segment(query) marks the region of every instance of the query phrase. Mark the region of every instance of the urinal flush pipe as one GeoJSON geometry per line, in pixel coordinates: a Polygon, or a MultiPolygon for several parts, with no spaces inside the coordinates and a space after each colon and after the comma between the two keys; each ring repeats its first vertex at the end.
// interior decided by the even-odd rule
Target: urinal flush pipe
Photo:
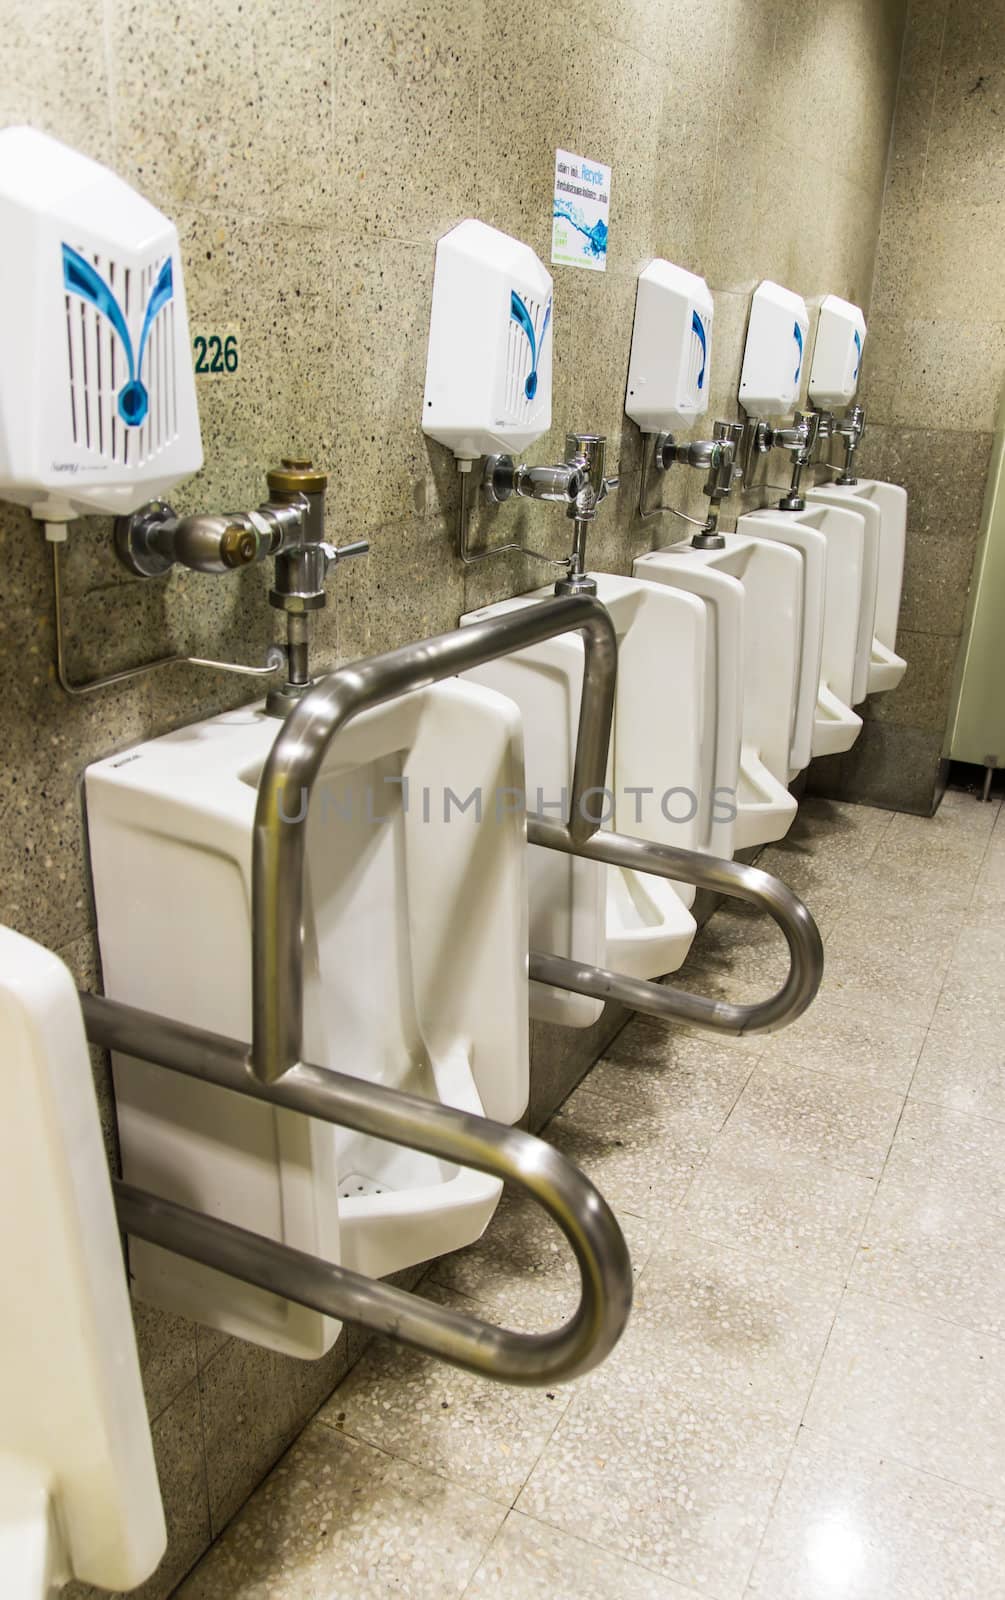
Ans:
{"type": "Polygon", "coordinates": [[[115,545],[121,563],[137,577],[152,578],[165,574],[177,564],[202,573],[226,573],[274,558],[275,566],[269,604],[286,612],[286,682],[270,691],[265,707],[270,714],[280,716],[312,685],[309,663],[309,614],[326,606],[326,580],[330,568],[342,560],[368,552],[367,540],[336,547],[326,541],[325,499],[329,476],[306,459],[289,457],[266,474],[269,498],[254,510],[231,513],[201,513],[179,518],[165,502],[152,502],[132,515],[115,520],[115,545]]]}
{"type": "Polygon", "coordinates": [[[792,471],[789,489],[778,504],[781,510],[796,512],[805,510],[806,502],[801,492],[801,481],[804,470],[810,464],[819,434],[821,413],[813,411],[807,413],[796,412],[792,427],[776,428],[762,421],[752,423],[752,446],[757,453],[766,454],[773,449],[787,450],[792,456],[792,471]]]}
{"type": "Polygon", "coordinates": [[[744,431],[743,423],[718,420],[714,423],[712,439],[677,444],[669,432],[644,436],[643,464],[640,488],[639,513],[643,521],[662,513],[671,515],[697,528],[692,540],[693,547],[700,549],[724,548],[725,540],[718,528],[722,500],[729,496],[741,474],[738,459],[744,431]],[[703,492],[709,499],[708,515],[703,519],[697,519],[669,506],[646,507],[648,473],[651,462],[659,472],[665,472],[676,463],[707,471],[708,475],[703,492]]]}
{"type": "Polygon", "coordinates": [[[567,435],[565,460],[554,465],[532,466],[516,462],[511,455],[497,454],[486,456],[481,476],[482,497],[491,505],[502,505],[514,498],[564,504],[573,523],[573,547],[567,557],[553,557],[514,540],[473,553],[470,548],[471,491],[473,461],[459,458],[460,488],[458,522],[458,555],[467,566],[501,553],[517,552],[561,569],[563,576],[555,586],[558,593],[595,593],[596,587],[586,572],[586,544],[589,525],[595,518],[600,504],[619,479],[604,477],[606,437],[586,433],[567,435]]]}
{"type": "Polygon", "coordinates": [[[856,404],[847,410],[843,419],[835,423],[834,430],[844,443],[845,459],[843,469],[836,481],[842,486],[855,486],[859,481],[853,474],[853,462],[855,454],[865,432],[865,410],[856,404]]]}
{"type": "Polygon", "coordinates": [[[587,571],[586,556],[588,534],[602,504],[611,490],[618,486],[619,478],[606,476],[606,436],[588,433],[567,434],[566,443],[566,463],[582,474],[581,485],[574,502],[569,505],[567,515],[573,522],[573,544],[566,575],[555,583],[555,595],[584,594],[597,594],[597,584],[587,571]]]}

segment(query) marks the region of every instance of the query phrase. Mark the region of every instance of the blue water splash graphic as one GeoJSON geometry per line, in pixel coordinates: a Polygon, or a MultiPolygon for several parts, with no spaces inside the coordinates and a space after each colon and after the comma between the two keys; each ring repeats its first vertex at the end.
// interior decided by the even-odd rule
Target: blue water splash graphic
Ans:
{"type": "Polygon", "coordinates": [[[117,395],[117,407],[120,418],[128,427],[137,427],[145,420],[149,409],[148,391],[141,380],[144,355],[152,326],[159,312],[173,297],[173,278],[171,258],[164,262],[147,304],[137,354],[134,359],[132,339],[122,310],[111,288],[92,265],[76,251],[64,243],[62,249],[65,289],[94,306],[97,312],[109,321],[123,348],[130,376],[117,395]]]}
{"type": "Polygon", "coordinates": [[[802,331],[798,322],[795,322],[793,331],[798,351],[798,359],[794,377],[794,381],[798,384],[800,376],[803,359],[804,344],[802,331]]]}
{"type": "Polygon", "coordinates": [[[692,331],[697,337],[702,351],[702,363],[697,382],[697,386],[699,390],[703,389],[707,363],[707,337],[705,327],[697,311],[692,312],[692,331]]]}
{"type": "Polygon", "coordinates": [[[586,239],[585,253],[598,258],[606,257],[608,241],[608,225],[601,219],[589,228],[583,220],[581,211],[568,200],[556,199],[553,212],[555,218],[569,221],[586,239]]]}
{"type": "Polygon", "coordinates": [[[530,346],[531,358],[531,370],[524,384],[525,394],[528,400],[534,400],[538,385],[538,365],[551,319],[552,303],[549,299],[542,326],[540,340],[536,339],[532,318],[523,300],[515,291],[511,291],[511,319],[517,322],[526,335],[530,346]]]}
{"type": "Polygon", "coordinates": [[[853,332],[854,342],[857,354],[857,358],[852,380],[857,380],[860,369],[862,354],[862,341],[859,333],[856,328],[853,332]]]}

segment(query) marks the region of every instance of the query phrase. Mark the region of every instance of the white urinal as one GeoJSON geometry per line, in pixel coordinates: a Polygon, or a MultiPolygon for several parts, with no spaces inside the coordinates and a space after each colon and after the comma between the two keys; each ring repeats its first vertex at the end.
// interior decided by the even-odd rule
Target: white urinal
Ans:
{"type": "MultiPolygon", "coordinates": [[[[307,819],[304,1047],[307,1060],[513,1124],[528,1100],[526,850],[523,814],[510,798],[523,789],[521,729],[513,704],[476,686],[451,680],[358,716],[332,742],[307,819]]],[[[253,706],[199,723],[91,766],[85,775],[90,843],[106,993],[111,997],[238,1038],[250,1038],[250,870],[257,781],[281,724],[253,706]]],[[[123,1172],[135,1184],[374,1277],[473,1242],[491,1218],[502,1186],[491,1177],[142,1064],[114,1062],[123,1172]]],[[[130,1258],[140,1296],[232,1333],[295,1355],[317,1356],[332,1344],[337,1323],[145,1243],[133,1242],[130,1258]]],[[[289,815],[298,815],[300,795],[289,797],[289,815]]]]}
{"type": "Polygon", "coordinates": [[[827,484],[808,492],[807,499],[852,508],[862,513],[877,530],[878,552],[874,633],[871,644],[867,689],[869,693],[889,691],[897,686],[905,673],[907,662],[895,650],[903,580],[906,540],[907,495],[903,487],[882,481],[863,479],[851,485],[827,484]]]}
{"type": "MultiPolygon", "coordinates": [[[[805,562],[818,573],[823,599],[823,627],[818,682],[812,714],[809,756],[816,757],[850,750],[861,730],[862,719],[853,709],[857,671],[868,658],[871,624],[867,640],[862,623],[863,570],[865,559],[865,523],[860,513],[826,504],[808,504],[803,511],[789,512],[771,508],[746,514],[737,521],[737,532],[776,540],[801,550],[805,562]]],[[[793,749],[793,772],[806,765],[803,747],[793,749]]]]}
{"type": "MultiPolygon", "coordinates": [[[[616,707],[607,782],[614,804],[608,823],[624,834],[731,857],[734,801],[738,772],[740,664],[737,634],[713,627],[703,600],[682,591],[618,576],[594,573],[599,597],[611,613],[619,643],[616,707]]],[[[695,889],[648,875],[557,856],[555,852],[530,849],[530,946],[649,979],[676,970],[686,957],[696,930],[690,910],[695,889]]],[[[578,634],[568,634],[486,665],[471,676],[513,698],[524,720],[529,810],[556,817],[567,808],[582,682],[583,646],[578,634]]],[[[570,1026],[588,1026],[601,1013],[601,1002],[534,985],[531,1015],[570,1026]]],[[[462,617],[468,623],[554,597],[550,586],[462,617]]]]}
{"type": "Polygon", "coordinates": [[[3,1066],[0,1112],[0,1222],[6,1290],[0,1328],[0,1590],[5,1600],[47,1600],[71,1577],[115,1591],[132,1589],[150,1575],[165,1550],[166,1534],[136,1349],[125,1271],[78,998],[70,973],[54,955],[6,928],[0,928],[0,1060],[3,1066]]]}
{"type": "MultiPolygon", "coordinates": [[[[696,549],[688,539],[635,560],[635,576],[685,589],[703,599],[712,613],[716,629],[734,636],[742,663],[742,726],[734,849],[748,848],[784,837],[796,813],[797,803],[787,788],[803,655],[805,569],[801,553],[778,542],[725,533],[724,549],[696,549]]],[[[819,651],[820,622],[806,653],[811,663],[819,651]]]]}

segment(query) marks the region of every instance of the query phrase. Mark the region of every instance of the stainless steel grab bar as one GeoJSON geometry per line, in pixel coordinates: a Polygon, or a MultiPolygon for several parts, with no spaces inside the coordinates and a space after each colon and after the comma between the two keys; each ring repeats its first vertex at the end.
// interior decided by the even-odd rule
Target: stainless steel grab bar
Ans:
{"type": "Polygon", "coordinates": [[[331,742],[352,717],[370,708],[570,630],[584,635],[584,677],[568,819],[564,825],[529,820],[527,837],[536,844],[739,895],[768,911],[784,930],[791,953],[790,975],[779,994],[758,1007],[731,1007],[552,956],[531,953],[530,976],[575,991],[622,999],[638,1009],[726,1032],[781,1026],[805,1009],[816,990],[823,964],[819,936],[806,908],[778,881],[751,868],[614,834],[601,834],[589,800],[598,793],[601,812],[614,705],[618,645],[610,616],[595,597],[576,595],[535,604],[342,668],[315,686],[292,710],[271,750],[260,780],[254,828],[252,873],[253,1041],[246,1044],[93,996],[81,996],[88,1035],[95,1043],[231,1089],[517,1182],[542,1204],[570,1240],[583,1282],[579,1307],[567,1324],[547,1334],[523,1335],[437,1308],[419,1298],[125,1185],[117,1186],[120,1213],[126,1230],[328,1313],[357,1322],[478,1373],[516,1383],[548,1383],[584,1372],[607,1355],[625,1325],[632,1300],[628,1249],[608,1205],[584,1176],[549,1146],[528,1133],[302,1062],[302,957],[306,828],[310,795],[331,742]]]}
{"type": "Polygon", "coordinates": [[[733,1035],[772,1032],[792,1022],[808,1008],[818,990],[823,971],[823,949],[819,931],[806,905],[780,880],[756,867],[609,832],[596,832],[587,840],[573,841],[564,827],[544,820],[527,819],[528,841],[551,849],[690,884],[751,903],[771,916],[784,934],[790,953],[789,971],[781,989],[764,1001],[742,1005],[712,999],[653,981],[635,978],[551,954],[530,952],[529,974],[532,980],[591,997],[618,1002],[650,1015],[697,1026],[713,1032],[733,1035]]]}
{"type": "Polygon", "coordinates": [[[568,819],[564,824],[528,818],[528,842],[720,891],[747,900],[772,916],[782,929],[790,949],[790,971],[779,993],[754,1006],[735,1006],[540,952],[530,954],[530,976],[551,986],[625,1003],[640,1011],[724,1034],[778,1029],[797,1018],[813,1000],[823,973],[823,952],[818,930],[806,907],[782,882],[753,867],[603,831],[589,799],[604,790],[616,681],[616,637],[607,609],[593,596],[563,596],[484,619],[463,628],[343,668],[319,684],[294,708],[272,750],[261,777],[255,822],[253,873],[253,1069],[265,1082],[274,1082],[297,1063],[301,1049],[302,1011],[301,950],[307,817],[310,793],[332,739],[351,718],[367,708],[570,630],[584,635],[584,675],[568,819]]]}
{"type": "Polygon", "coordinates": [[[265,1084],[251,1071],[247,1044],[84,992],[80,997],[88,1039],[123,1056],[141,1058],[226,1089],[438,1156],[518,1184],[544,1207],[568,1240],[580,1269],[581,1293],[577,1310],[562,1327],[539,1334],[521,1334],[483,1321],[119,1182],[115,1184],[117,1208],[125,1231],[336,1318],[355,1322],[478,1374],[515,1384],[541,1385],[570,1379],[599,1363],[617,1341],[627,1321],[632,1297],[632,1268],[623,1235],[606,1201],[578,1169],[550,1145],[524,1131],[350,1076],[300,1062],[275,1083],[265,1084]]]}
{"type": "Polygon", "coordinates": [[[342,668],[315,686],[291,712],[271,750],[260,780],[254,829],[253,880],[253,1069],[264,1081],[275,1082],[300,1059],[302,1030],[302,925],[308,800],[328,748],[340,729],[362,711],[568,631],[580,631],[584,636],[585,664],[568,825],[569,839],[586,840],[600,823],[591,817],[590,795],[603,793],[613,713],[617,662],[616,634],[608,611],[594,596],[566,596],[531,605],[342,668]]]}

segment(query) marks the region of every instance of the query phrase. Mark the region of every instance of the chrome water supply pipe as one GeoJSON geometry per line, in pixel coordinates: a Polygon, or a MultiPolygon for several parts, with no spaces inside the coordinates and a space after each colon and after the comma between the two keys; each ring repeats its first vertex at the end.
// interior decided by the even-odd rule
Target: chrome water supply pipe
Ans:
{"type": "Polygon", "coordinates": [[[670,432],[643,435],[643,458],[638,512],[643,521],[662,514],[672,515],[698,529],[691,541],[695,548],[723,548],[725,541],[718,528],[722,501],[730,495],[742,473],[738,461],[744,433],[744,424],[717,420],[713,425],[713,438],[677,444],[670,432]],[[708,472],[703,492],[709,499],[708,515],[703,519],[697,519],[667,505],[647,506],[649,466],[664,474],[676,463],[708,472]]]}

